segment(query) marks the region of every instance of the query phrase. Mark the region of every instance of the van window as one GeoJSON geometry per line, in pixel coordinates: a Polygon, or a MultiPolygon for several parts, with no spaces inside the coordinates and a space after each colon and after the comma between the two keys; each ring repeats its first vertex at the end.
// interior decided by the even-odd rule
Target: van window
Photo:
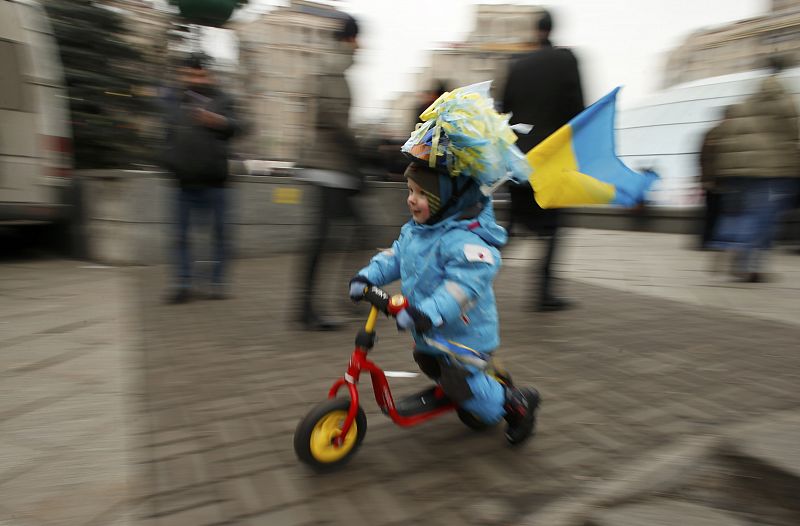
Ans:
{"type": "Polygon", "coordinates": [[[23,111],[23,80],[20,66],[18,44],[0,40],[0,109],[12,110],[23,111]]]}
{"type": "Polygon", "coordinates": [[[35,83],[43,83],[51,85],[60,85],[63,74],[59,60],[59,50],[53,36],[49,21],[43,9],[39,6],[22,4],[17,4],[22,26],[25,30],[27,43],[29,47],[30,71],[27,67],[25,73],[29,74],[35,83]]]}

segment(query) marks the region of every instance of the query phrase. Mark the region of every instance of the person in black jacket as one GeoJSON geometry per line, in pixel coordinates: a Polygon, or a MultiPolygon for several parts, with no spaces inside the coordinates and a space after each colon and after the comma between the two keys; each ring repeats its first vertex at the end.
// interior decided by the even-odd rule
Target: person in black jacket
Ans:
{"type": "Polygon", "coordinates": [[[209,210],[213,217],[214,244],[211,298],[221,299],[225,298],[226,242],[226,187],[228,180],[229,141],[239,129],[234,112],[232,99],[215,86],[203,55],[193,54],[179,68],[180,86],[168,96],[166,111],[166,153],[164,163],[177,182],[176,203],[176,261],[174,290],[167,300],[171,303],[184,303],[190,299],[192,272],[189,245],[190,218],[194,210],[209,210]]]}
{"type": "Polygon", "coordinates": [[[447,92],[447,87],[445,82],[437,79],[431,87],[431,88],[421,93],[420,98],[420,102],[415,109],[415,112],[413,120],[414,123],[420,122],[420,115],[425,111],[442,95],[447,92]]]}
{"type": "MultiPolygon", "coordinates": [[[[585,108],[577,59],[569,49],[553,47],[549,39],[552,28],[552,16],[545,11],[537,22],[537,40],[540,48],[519,58],[511,65],[502,100],[502,111],[512,113],[512,123],[524,123],[534,125],[530,134],[520,134],[517,143],[523,152],[527,152],[565,124],[585,108]]],[[[542,209],[535,201],[532,187],[528,182],[520,185],[510,185],[511,207],[511,225],[520,224],[535,232],[547,241],[547,248],[541,265],[538,270],[539,288],[533,308],[543,311],[560,310],[569,307],[569,302],[556,296],[553,291],[553,275],[552,268],[559,237],[560,215],[557,209],[542,209]]]]}

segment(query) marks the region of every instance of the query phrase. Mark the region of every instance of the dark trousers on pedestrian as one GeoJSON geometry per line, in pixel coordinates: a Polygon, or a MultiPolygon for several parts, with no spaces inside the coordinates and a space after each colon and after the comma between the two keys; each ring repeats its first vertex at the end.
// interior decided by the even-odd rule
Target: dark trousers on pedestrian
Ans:
{"type": "MultiPolygon", "coordinates": [[[[301,321],[307,321],[313,319],[317,314],[313,301],[316,290],[316,279],[331,231],[332,224],[337,220],[350,219],[358,230],[363,224],[361,217],[353,200],[357,192],[348,189],[318,186],[317,213],[312,234],[306,250],[301,282],[302,300],[300,307],[300,315],[301,321]]],[[[352,235],[345,249],[350,250],[356,249],[360,241],[359,236],[352,235]]]]}
{"type": "Polygon", "coordinates": [[[560,241],[560,228],[561,218],[559,209],[543,209],[535,202],[533,190],[529,183],[518,185],[513,184],[508,187],[511,199],[511,219],[514,226],[522,225],[545,241],[545,249],[540,263],[534,270],[536,297],[535,301],[539,303],[546,301],[554,297],[554,274],[553,267],[560,241]]]}
{"type": "Polygon", "coordinates": [[[201,187],[197,188],[178,188],[176,195],[176,232],[177,240],[176,253],[177,287],[189,289],[193,277],[190,241],[190,228],[193,217],[197,218],[196,212],[210,215],[210,224],[213,235],[213,248],[211,252],[211,257],[213,261],[213,269],[211,275],[211,284],[220,286],[224,284],[227,256],[226,245],[227,241],[226,222],[227,198],[227,189],[223,187],[201,187]]]}
{"type": "Polygon", "coordinates": [[[721,212],[721,198],[718,192],[710,190],[706,190],[705,195],[705,210],[703,218],[703,225],[701,234],[700,245],[701,248],[709,248],[709,245],[713,239],[714,232],[721,212]]]}
{"type": "Polygon", "coordinates": [[[722,180],[721,186],[724,190],[722,197],[722,212],[714,234],[713,247],[733,251],[735,255],[734,262],[734,272],[742,274],[761,272],[763,253],[770,248],[780,229],[780,220],[784,212],[788,211],[794,202],[798,193],[798,183],[796,179],[779,177],[775,178],[763,177],[730,177],[722,180]]]}

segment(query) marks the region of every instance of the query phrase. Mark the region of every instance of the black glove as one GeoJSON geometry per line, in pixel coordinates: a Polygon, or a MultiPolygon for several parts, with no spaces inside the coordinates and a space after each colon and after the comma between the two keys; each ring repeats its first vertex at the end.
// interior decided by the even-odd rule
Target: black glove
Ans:
{"type": "Polygon", "coordinates": [[[396,319],[397,326],[399,330],[407,330],[413,327],[416,332],[423,333],[429,331],[433,326],[431,319],[427,316],[412,306],[408,306],[397,314],[396,319]]]}
{"type": "Polygon", "coordinates": [[[349,296],[352,301],[357,302],[363,299],[365,289],[372,285],[365,277],[358,275],[350,280],[349,285],[349,296]]]}

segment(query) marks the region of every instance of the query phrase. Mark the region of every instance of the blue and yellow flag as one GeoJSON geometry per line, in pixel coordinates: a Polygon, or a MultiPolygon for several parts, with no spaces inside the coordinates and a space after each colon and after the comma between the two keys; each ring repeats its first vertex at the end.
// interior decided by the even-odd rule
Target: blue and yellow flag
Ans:
{"type": "Polygon", "coordinates": [[[630,169],[615,155],[614,123],[617,88],[590,106],[528,152],[526,156],[533,170],[529,177],[537,203],[543,208],[557,208],[588,205],[607,205],[634,206],[642,202],[645,193],[657,177],[653,172],[638,173],[630,169]]]}

